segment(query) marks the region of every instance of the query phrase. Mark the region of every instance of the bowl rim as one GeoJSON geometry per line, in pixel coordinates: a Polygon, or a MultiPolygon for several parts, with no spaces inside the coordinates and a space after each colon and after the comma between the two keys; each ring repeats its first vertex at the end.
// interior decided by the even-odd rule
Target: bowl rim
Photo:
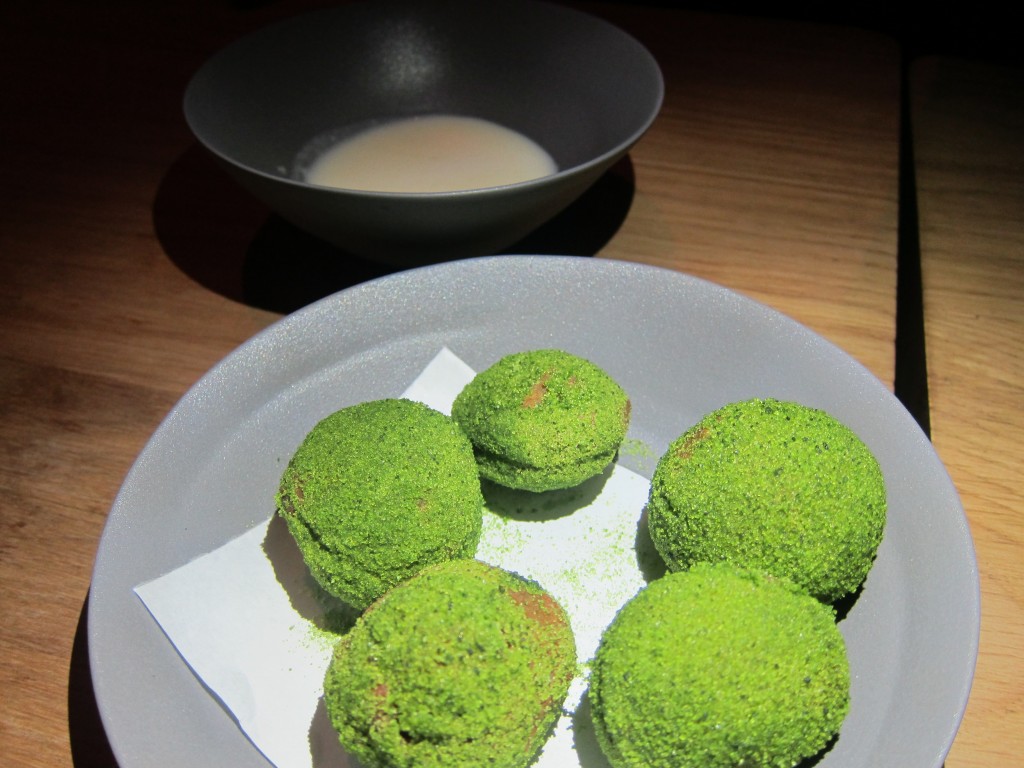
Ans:
{"type": "MultiPolygon", "coordinates": [[[[226,44],[207,57],[189,79],[182,101],[184,116],[192,134],[205,149],[240,172],[261,177],[269,181],[326,194],[356,197],[363,199],[424,199],[439,200],[500,194],[510,190],[523,191],[545,187],[573,177],[587,175],[597,168],[604,168],[627,153],[645,134],[660,114],[665,98],[664,77],[656,58],[642,42],[622,28],[595,14],[543,0],[502,0],[504,5],[533,6],[588,19],[590,23],[602,25],[631,43],[642,60],[647,62],[654,94],[645,117],[631,133],[611,148],[587,160],[537,178],[501,185],[436,192],[411,192],[367,190],[320,185],[263,170],[240,161],[214,147],[196,126],[194,108],[190,106],[201,77],[212,62],[231,49],[243,45],[274,28],[299,23],[309,18],[343,13],[355,7],[383,8],[390,5],[407,5],[406,0],[362,0],[354,3],[305,11],[260,27],[226,44]]],[[[479,117],[467,113],[445,112],[424,112],[407,117],[447,114],[469,117],[479,117]]],[[[446,0],[446,5],[476,5],[475,0],[446,0]]]]}

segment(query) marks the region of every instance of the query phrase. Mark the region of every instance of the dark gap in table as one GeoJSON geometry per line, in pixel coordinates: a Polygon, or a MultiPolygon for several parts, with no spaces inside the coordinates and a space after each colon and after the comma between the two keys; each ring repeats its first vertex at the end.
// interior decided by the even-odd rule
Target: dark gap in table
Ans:
{"type": "Polygon", "coordinates": [[[930,419],[919,224],[909,92],[909,63],[905,54],[902,67],[899,176],[896,326],[894,393],[916,420],[925,434],[930,436],[930,419]]]}

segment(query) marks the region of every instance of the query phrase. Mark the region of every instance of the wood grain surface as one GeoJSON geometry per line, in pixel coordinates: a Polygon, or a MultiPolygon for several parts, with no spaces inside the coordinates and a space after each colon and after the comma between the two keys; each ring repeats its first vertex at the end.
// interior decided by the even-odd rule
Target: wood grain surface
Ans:
{"type": "Polygon", "coordinates": [[[958,59],[930,58],[916,62],[911,72],[912,119],[919,216],[931,428],[933,442],[961,495],[974,538],[982,584],[982,620],[979,657],[969,705],[957,739],[946,763],[947,768],[976,768],[1018,764],[1024,754],[1024,517],[1020,491],[1024,476],[1024,449],[1019,438],[1024,428],[1024,92],[1024,70],[958,59]]]}
{"type": "MultiPolygon", "coordinates": [[[[389,271],[374,264],[358,263],[294,230],[233,186],[189,136],[180,103],[188,79],[205,58],[238,35],[312,6],[313,2],[74,2],[13,0],[0,10],[3,78],[0,205],[0,493],[0,762],[20,766],[112,766],[91,691],[83,629],[93,559],[109,506],[138,451],[175,401],[216,361],[277,318],[323,295],[389,271]]],[[[623,26],[653,50],[667,77],[665,109],[647,136],[578,204],[519,246],[522,252],[594,255],[662,266],[714,280],[787,313],[850,352],[891,388],[894,359],[900,54],[893,40],[863,30],[628,6],[579,4],[623,26]]],[[[1021,528],[1008,513],[991,515],[987,497],[971,509],[981,532],[990,531],[992,548],[1009,557],[1021,528]]],[[[987,563],[987,585],[1000,585],[989,605],[989,647],[1007,642],[992,611],[1019,606],[1019,585],[1000,582],[1000,560],[987,563]]],[[[976,764],[988,746],[983,709],[971,725],[957,765],[976,764]]],[[[982,686],[982,696],[992,708],[1010,699],[982,686]]],[[[978,481],[962,465],[957,471],[970,493],[978,481]]],[[[1004,644],[1000,663],[1010,665],[1015,650],[1004,644]]],[[[976,471],[1001,472],[988,461],[976,471]]]]}

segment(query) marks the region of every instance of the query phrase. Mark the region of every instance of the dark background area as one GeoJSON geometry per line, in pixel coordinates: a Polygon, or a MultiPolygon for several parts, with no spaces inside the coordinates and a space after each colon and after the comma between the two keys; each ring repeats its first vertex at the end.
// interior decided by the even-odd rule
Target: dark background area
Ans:
{"type": "Polygon", "coordinates": [[[962,2],[944,3],[888,3],[782,2],[770,3],[739,0],[728,2],[673,2],[669,0],[619,0],[623,4],[678,8],[714,13],[725,13],[768,18],[792,19],[860,27],[888,34],[900,42],[907,59],[928,55],[961,56],[1017,65],[1024,63],[1021,12],[1015,4],[999,4],[962,2]]]}
{"type": "MultiPolygon", "coordinates": [[[[854,26],[890,35],[901,44],[907,60],[926,55],[960,56],[1016,65],[1024,64],[1024,28],[1019,18],[1024,14],[1012,3],[967,2],[923,3],[899,2],[859,2],[839,3],[826,1],[758,2],[751,0],[726,0],[722,2],[674,0],[613,0],[613,4],[684,9],[701,12],[796,20],[854,26]]],[[[253,8],[273,5],[276,0],[231,0],[234,7],[253,8]]]]}

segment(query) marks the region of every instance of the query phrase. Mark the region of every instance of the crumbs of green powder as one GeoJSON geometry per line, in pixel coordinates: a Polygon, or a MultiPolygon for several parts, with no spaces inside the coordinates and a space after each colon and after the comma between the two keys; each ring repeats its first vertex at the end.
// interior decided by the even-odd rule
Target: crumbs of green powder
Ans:
{"type": "Polygon", "coordinates": [[[319,614],[311,617],[307,625],[306,646],[324,649],[332,649],[339,639],[353,628],[361,612],[327,593],[319,584],[312,582],[311,586],[315,600],[320,609],[319,614]]]}
{"type": "Polygon", "coordinates": [[[635,472],[646,475],[650,469],[655,466],[659,457],[651,447],[644,441],[633,438],[627,438],[619,448],[619,457],[631,459],[630,463],[635,472]]]}

